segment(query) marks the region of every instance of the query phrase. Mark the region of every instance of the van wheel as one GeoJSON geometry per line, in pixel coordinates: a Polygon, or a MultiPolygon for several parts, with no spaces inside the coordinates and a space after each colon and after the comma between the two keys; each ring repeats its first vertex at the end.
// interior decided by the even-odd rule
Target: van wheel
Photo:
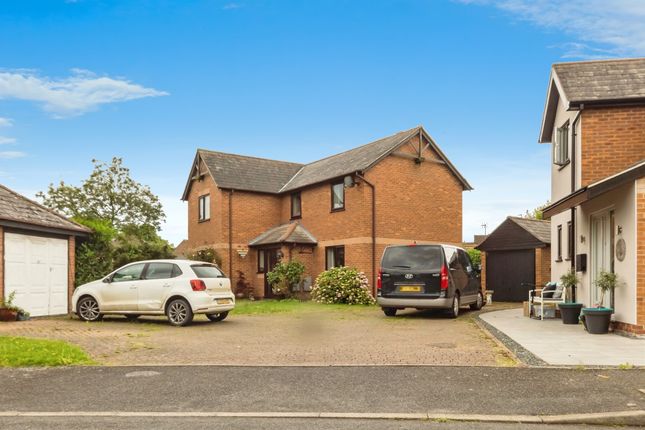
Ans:
{"type": "Polygon", "coordinates": [[[392,317],[396,316],[397,310],[396,308],[382,308],[382,309],[384,313],[387,317],[392,317]]]}
{"type": "Polygon", "coordinates": [[[455,293],[453,300],[452,305],[449,311],[449,317],[452,318],[457,318],[459,314],[460,301],[459,294],[455,293]]]}
{"type": "Polygon", "coordinates": [[[185,326],[191,323],[193,319],[193,313],[191,308],[189,304],[186,300],[182,299],[176,299],[171,301],[168,305],[167,310],[167,316],[170,323],[175,326],[185,326]]]}
{"type": "Polygon", "coordinates": [[[483,306],[483,296],[481,292],[478,292],[477,299],[475,303],[470,304],[470,309],[473,310],[480,310],[483,306]]]}

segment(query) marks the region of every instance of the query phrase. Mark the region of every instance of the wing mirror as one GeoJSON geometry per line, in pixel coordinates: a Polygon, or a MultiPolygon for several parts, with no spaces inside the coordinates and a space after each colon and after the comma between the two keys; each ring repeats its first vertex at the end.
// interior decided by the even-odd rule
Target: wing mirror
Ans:
{"type": "Polygon", "coordinates": [[[107,277],[103,279],[102,282],[104,283],[108,283],[108,284],[112,282],[110,277],[107,277]]]}

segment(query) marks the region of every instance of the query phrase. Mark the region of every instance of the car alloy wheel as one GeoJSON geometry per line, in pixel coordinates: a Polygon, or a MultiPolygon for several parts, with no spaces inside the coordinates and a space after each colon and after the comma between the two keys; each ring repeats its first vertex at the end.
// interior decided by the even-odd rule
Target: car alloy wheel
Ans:
{"type": "Polygon", "coordinates": [[[94,321],[98,320],[101,316],[99,306],[96,300],[92,297],[88,297],[81,300],[78,306],[78,314],[81,319],[87,321],[94,321]]]}
{"type": "Polygon", "coordinates": [[[183,299],[174,299],[168,306],[167,312],[167,316],[171,324],[177,326],[184,326],[188,324],[192,321],[193,317],[193,313],[191,308],[189,304],[183,299]]]}

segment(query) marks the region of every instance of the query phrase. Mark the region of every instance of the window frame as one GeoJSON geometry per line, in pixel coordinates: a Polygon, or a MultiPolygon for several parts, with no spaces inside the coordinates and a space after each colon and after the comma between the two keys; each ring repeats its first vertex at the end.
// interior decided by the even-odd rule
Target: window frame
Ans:
{"type": "Polygon", "coordinates": [[[117,269],[109,278],[110,283],[131,282],[143,280],[145,278],[145,274],[147,267],[147,263],[136,263],[117,269]],[[142,268],[138,278],[123,280],[116,280],[115,282],[115,277],[117,273],[125,269],[128,269],[137,266],[142,266],[142,268]]]}
{"type": "Polygon", "coordinates": [[[325,270],[329,270],[334,267],[345,267],[345,245],[335,245],[331,246],[325,247],[325,270]],[[339,253],[342,249],[342,264],[337,264],[339,257],[339,253]],[[331,250],[333,261],[333,265],[330,267],[329,254],[331,250]]]}
{"type": "Polygon", "coordinates": [[[176,263],[159,262],[152,262],[147,264],[141,278],[143,280],[151,280],[172,279],[180,276],[184,273],[176,263]],[[162,278],[148,278],[148,274],[152,265],[168,265],[172,266],[170,272],[170,276],[162,278]]]}
{"type": "Polygon", "coordinates": [[[259,249],[258,251],[257,264],[257,273],[264,273],[264,272],[266,265],[266,250],[264,249],[259,249]]]}
{"type": "Polygon", "coordinates": [[[553,146],[553,164],[563,167],[570,163],[569,150],[569,137],[570,127],[568,119],[562,126],[557,128],[556,131],[555,142],[553,146]]]}
{"type": "Polygon", "coordinates": [[[210,215],[211,210],[210,205],[210,194],[206,194],[198,196],[198,222],[205,222],[210,220],[210,215]]]}
{"type": "Polygon", "coordinates": [[[291,205],[290,216],[291,214],[291,219],[298,219],[302,218],[302,196],[300,191],[291,194],[290,199],[291,205]],[[298,204],[299,208],[298,214],[294,213],[294,199],[295,199],[297,198],[299,205],[298,204]]]}
{"type": "Polygon", "coordinates": [[[556,262],[560,262],[563,261],[562,256],[562,225],[558,225],[557,228],[557,238],[556,236],[557,244],[557,249],[556,262]]]}
{"type": "Polygon", "coordinates": [[[568,221],[567,224],[567,255],[565,259],[569,261],[573,259],[574,255],[574,238],[573,225],[572,221],[568,221]]]}
{"type": "Polygon", "coordinates": [[[335,212],[344,211],[345,209],[345,190],[344,183],[341,179],[341,181],[331,183],[330,189],[331,193],[331,212],[335,212]],[[334,207],[334,187],[339,186],[339,184],[342,190],[342,206],[338,207],[334,207]]]}

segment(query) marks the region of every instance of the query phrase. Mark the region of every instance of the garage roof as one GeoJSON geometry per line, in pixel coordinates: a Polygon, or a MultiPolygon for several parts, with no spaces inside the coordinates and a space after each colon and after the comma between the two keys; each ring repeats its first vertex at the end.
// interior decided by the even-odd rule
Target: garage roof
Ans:
{"type": "Polygon", "coordinates": [[[476,249],[483,251],[516,250],[538,248],[549,246],[551,241],[550,221],[527,218],[509,216],[506,220],[499,225],[476,249]]]}
{"type": "Polygon", "coordinates": [[[70,220],[50,209],[19,194],[0,184],[0,225],[35,230],[82,235],[88,234],[91,230],[70,220]]]}

